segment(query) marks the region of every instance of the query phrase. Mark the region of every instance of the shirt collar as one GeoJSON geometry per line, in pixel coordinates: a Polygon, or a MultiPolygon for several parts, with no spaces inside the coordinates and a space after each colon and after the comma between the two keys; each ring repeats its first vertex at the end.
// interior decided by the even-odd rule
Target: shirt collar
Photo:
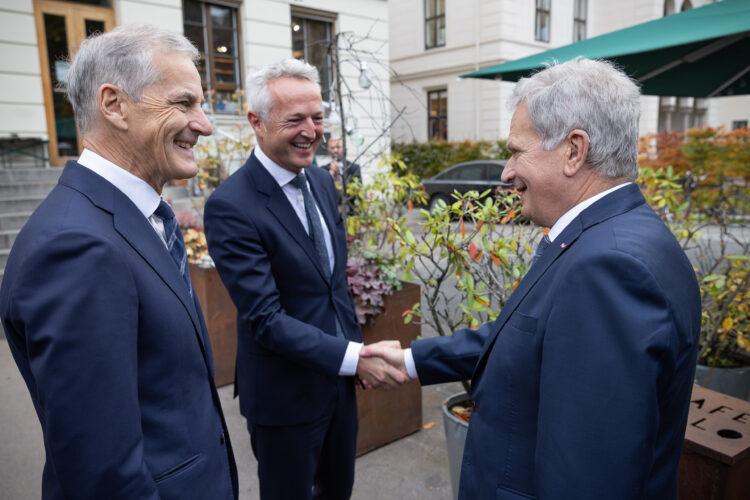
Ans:
{"type": "Polygon", "coordinates": [[[560,217],[550,229],[548,235],[550,241],[554,241],[557,236],[560,235],[567,226],[571,222],[584,210],[594,203],[608,194],[629,184],[632,182],[627,182],[609,189],[591,197],[579,203],[572,208],[560,217]]]}
{"type": "Polygon", "coordinates": [[[256,157],[264,168],[265,168],[281,187],[283,187],[290,182],[297,175],[281,166],[269,158],[262,150],[258,144],[254,148],[254,152],[256,157]]]}
{"type": "Polygon", "coordinates": [[[141,213],[147,218],[151,216],[159,205],[161,199],[159,195],[148,183],[92,151],[88,149],[84,149],[78,160],[79,164],[91,170],[105,179],[126,195],[136,206],[141,213]]]}

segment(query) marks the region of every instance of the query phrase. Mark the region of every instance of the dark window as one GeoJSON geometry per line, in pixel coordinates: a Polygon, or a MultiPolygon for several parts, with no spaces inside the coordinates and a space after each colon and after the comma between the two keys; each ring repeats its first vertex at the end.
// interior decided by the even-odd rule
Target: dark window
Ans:
{"type": "Polygon", "coordinates": [[[550,30],[550,8],[551,0],[536,0],[535,32],[535,40],[545,42],[549,42],[550,38],[549,32],[550,30]]]}
{"type": "Polygon", "coordinates": [[[485,166],[480,164],[475,165],[470,165],[457,169],[459,173],[458,179],[468,181],[478,181],[485,180],[485,166]]]}
{"type": "Polygon", "coordinates": [[[574,26],[573,41],[576,42],[586,39],[587,4],[587,0],[574,0],[574,26]]]}
{"type": "Polygon", "coordinates": [[[294,58],[305,61],[318,69],[323,100],[329,102],[332,98],[332,85],[333,79],[330,49],[332,36],[332,23],[326,20],[309,18],[293,15],[291,27],[292,43],[292,54],[294,58]]]}
{"type": "Polygon", "coordinates": [[[440,139],[447,140],[447,89],[428,92],[428,139],[440,139]]]}
{"type": "Polygon", "coordinates": [[[488,164],[488,180],[493,181],[500,181],[502,175],[503,169],[503,165],[495,164],[488,164]]]}
{"type": "Polygon", "coordinates": [[[445,0],[425,0],[425,48],[427,49],[436,47],[445,46],[445,0]]]}
{"type": "Polygon", "coordinates": [[[732,122],[732,130],[742,129],[743,128],[747,128],[748,126],[748,120],[737,120],[732,122]]]}
{"type": "Polygon", "coordinates": [[[183,0],[184,33],[187,38],[196,45],[200,53],[200,61],[198,67],[204,91],[208,94],[208,100],[212,105],[214,111],[229,113],[241,111],[237,93],[240,88],[240,63],[237,9],[229,6],[213,4],[199,0],[183,0]]]}

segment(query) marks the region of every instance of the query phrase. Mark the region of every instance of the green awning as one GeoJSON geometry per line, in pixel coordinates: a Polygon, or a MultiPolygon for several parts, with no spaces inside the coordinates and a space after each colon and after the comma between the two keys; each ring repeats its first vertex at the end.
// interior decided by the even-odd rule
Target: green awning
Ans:
{"type": "Polygon", "coordinates": [[[563,62],[581,56],[594,59],[607,59],[613,61],[628,74],[641,83],[643,93],[649,95],[708,97],[723,95],[750,94],[750,0],[724,0],[706,5],[530,56],[461,75],[467,77],[516,81],[553,62],[563,62]]]}

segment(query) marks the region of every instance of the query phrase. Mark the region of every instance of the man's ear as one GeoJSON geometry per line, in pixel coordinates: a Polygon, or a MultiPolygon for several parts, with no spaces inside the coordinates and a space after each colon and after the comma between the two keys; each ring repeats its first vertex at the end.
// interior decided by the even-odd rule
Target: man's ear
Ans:
{"type": "Polygon", "coordinates": [[[111,84],[104,84],[99,87],[97,95],[97,102],[100,113],[104,119],[117,129],[124,131],[128,130],[128,115],[132,104],[123,91],[116,86],[111,84]]]}
{"type": "Polygon", "coordinates": [[[259,114],[251,110],[247,112],[247,117],[250,124],[255,132],[256,137],[264,138],[266,131],[265,125],[259,114]]]}
{"type": "Polygon", "coordinates": [[[575,129],[569,133],[566,139],[568,146],[566,153],[564,171],[565,175],[571,177],[575,175],[579,170],[585,166],[588,154],[589,138],[588,133],[580,129],[575,129]]]}

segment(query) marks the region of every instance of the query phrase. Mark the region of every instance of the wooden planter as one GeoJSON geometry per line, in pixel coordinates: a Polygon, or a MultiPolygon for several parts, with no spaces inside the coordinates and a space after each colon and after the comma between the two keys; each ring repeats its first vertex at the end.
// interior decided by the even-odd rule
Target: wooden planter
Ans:
{"type": "Polygon", "coordinates": [[[200,303],[206,323],[212,348],[215,371],[215,380],[217,387],[219,387],[233,383],[235,378],[235,368],[237,345],[236,319],[237,313],[232,301],[215,268],[203,268],[190,263],[190,274],[194,292],[200,303]]]}
{"type": "MultiPolygon", "coordinates": [[[[359,431],[357,443],[357,456],[365,453],[419,430],[422,424],[422,409],[421,386],[414,380],[400,388],[393,391],[357,389],[359,420],[359,431]]],[[[191,263],[190,272],[194,292],[200,303],[206,321],[213,353],[216,386],[220,387],[234,382],[237,344],[236,310],[215,268],[202,268],[191,263]]],[[[417,324],[404,324],[402,314],[420,300],[420,290],[417,285],[405,284],[404,288],[385,298],[386,311],[372,320],[363,329],[363,337],[366,344],[384,340],[399,340],[404,348],[421,333],[417,324]]]]}
{"type": "MultiPolygon", "coordinates": [[[[357,443],[357,456],[363,454],[419,430],[422,425],[422,408],[421,387],[416,379],[393,391],[357,389],[357,395],[359,418],[359,431],[357,443]]],[[[417,324],[404,324],[402,315],[403,311],[410,309],[420,300],[420,289],[417,285],[406,283],[403,289],[385,298],[385,312],[371,320],[363,329],[363,336],[365,344],[386,340],[399,340],[403,348],[407,347],[421,333],[417,324]]]]}

